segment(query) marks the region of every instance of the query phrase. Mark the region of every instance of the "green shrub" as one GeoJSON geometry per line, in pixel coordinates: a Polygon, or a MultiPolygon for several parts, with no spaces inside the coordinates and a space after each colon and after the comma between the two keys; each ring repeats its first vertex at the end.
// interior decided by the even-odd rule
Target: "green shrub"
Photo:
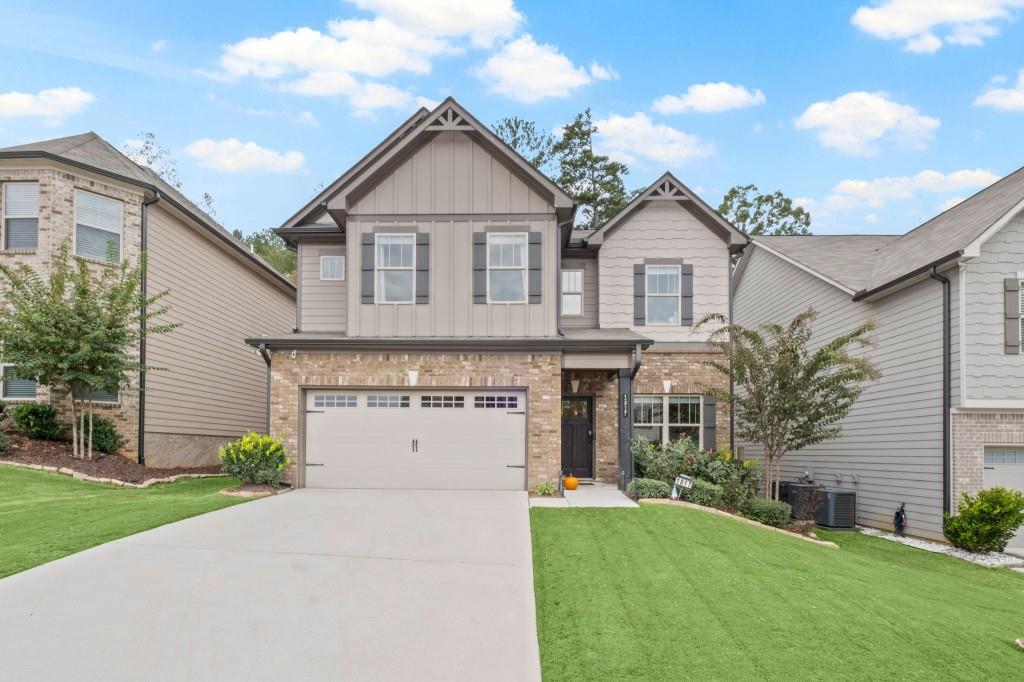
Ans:
{"type": "Polygon", "coordinates": [[[663,447],[659,444],[650,443],[645,438],[636,438],[632,445],[636,477],[654,479],[671,484],[678,475],[684,472],[687,451],[683,445],[674,443],[663,447]]]}
{"type": "Polygon", "coordinates": [[[0,400],[0,422],[7,418],[7,411],[8,405],[4,402],[0,400]]]}
{"type": "Polygon", "coordinates": [[[671,486],[663,481],[654,479],[644,478],[636,478],[627,484],[627,495],[636,499],[660,499],[669,497],[671,486]]]}
{"type": "Polygon", "coordinates": [[[724,497],[724,492],[722,487],[713,483],[698,479],[694,479],[692,488],[682,490],[681,495],[682,499],[695,504],[707,507],[722,508],[724,497]]]}
{"type": "Polygon", "coordinates": [[[1004,550],[1008,542],[1024,522],[1024,493],[997,487],[981,491],[975,498],[965,493],[958,504],[956,517],[945,513],[943,523],[944,536],[956,547],[970,551],[984,553],[1004,550]]]}
{"type": "Polygon", "coordinates": [[[760,483],[760,469],[758,460],[732,460],[738,462],[738,466],[733,466],[721,484],[723,488],[723,507],[729,511],[738,511],[750,499],[756,496],[760,483]]]}
{"type": "Polygon", "coordinates": [[[4,431],[0,430],[0,452],[5,452],[9,450],[11,446],[10,440],[4,431]]]}
{"type": "Polygon", "coordinates": [[[282,472],[289,462],[284,449],[283,440],[256,433],[250,433],[240,439],[220,447],[220,456],[223,473],[236,477],[244,484],[257,484],[276,485],[282,472]]]}
{"type": "Polygon", "coordinates": [[[556,490],[555,484],[549,481],[545,481],[540,483],[535,487],[534,492],[540,496],[552,496],[555,494],[556,490]]]}
{"type": "Polygon", "coordinates": [[[791,514],[791,507],[788,503],[759,497],[750,497],[743,505],[740,510],[741,515],[764,524],[776,527],[783,527],[788,524],[791,514]]]}
{"type": "Polygon", "coordinates": [[[12,418],[15,427],[29,438],[47,440],[60,440],[63,436],[65,428],[59,422],[57,410],[53,405],[41,403],[27,403],[15,406],[12,411],[12,418]]]}
{"type": "MultiPolygon", "coordinates": [[[[94,416],[92,420],[92,441],[94,449],[104,453],[111,454],[115,453],[125,446],[126,440],[117,430],[114,424],[110,420],[100,417],[94,416]]],[[[86,428],[88,428],[88,420],[86,420],[86,428]]]]}

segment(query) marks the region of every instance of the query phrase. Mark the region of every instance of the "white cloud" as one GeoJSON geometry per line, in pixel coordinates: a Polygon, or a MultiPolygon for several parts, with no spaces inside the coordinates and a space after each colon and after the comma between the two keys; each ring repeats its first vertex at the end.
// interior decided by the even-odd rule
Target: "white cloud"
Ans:
{"type": "Polygon", "coordinates": [[[159,39],[150,44],[150,50],[154,52],[161,52],[165,50],[169,45],[169,41],[166,39],[159,39]]]}
{"type": "MultiPolygon", "coordinates": [[[[1015,85],[1006,88],[991,87],[974,100],[974,105],[990,107],[1002,111],[1024,111],[1024,69],[1020,69],[1015,85]]],[[[990,81],[993,85],[1007,82],[1005,77],[1001,80],[994,78],[990,81]]]]}
{"type": "Polygon", "coordinates": [[[252,171],[286,173],[300,171],[304,166],[304,155],[297,151],[279,152],[262,147],[252,142],[242,142],[234,137],[218,141],[207,138],[202,138],[191,143],[184,149],[190,157],[198,160],[203,166],[226,172],[247,172],[252,171]]]}
{"type": "Polygon", "coordinates": [[[905,41],[904,49],[911,52],[931,54],[939,50],[944,43],[965,46],[977,46],[983,44],[984,40],[1000,33],[994,22],[1013,20],[1011,9],[1024,6],[1024,0],[882,0],[872,5],[859,6],[850,21],[858,28],[881,39],[905,41]],[[945,33],[941,39],[936,33],[945,33]]]}
{"type": "Polygon", "coordinates": [[[965,169],[946,174],[933,170],[924,170],[912,176],[885,177],[869,180],[844,180],[835,185],[833,193],[840,196],[847,197],[859,204],[866,204],[872,206],[882,206],[887,200],[912,198],[918,192],[938,194],[979,189],[995,182],[1000,177],[985,169],[965,169]]]}
{"type": "Polygon", "coordinates": [[[628,117],[613,114],[607,118],[593,122],[598,131],[595,145],[601,153],[627,163],[642,161],[653,162],[661,166],[682,164],[692,159],[712,156],[715,150],[711,144],[698,137],[663,124],[656,124],[644,113],[638,112],[628,117]]]}
{"type": "Polygon", "coordinates": [[[523,15],[516,10],[512,0],[431,0],[427,2],[420,0],[348,0],[361,9],[368,10],[397,24],[424,34],[445,37],[468,36],[475,46],[485,48],[491,46],[496,39],[509,37],[515,33],[523,20],[523,15]]]}
{"type": "Polygon", "coordinates": [[[319,121],[313,113],[309,111],[301,111],[295,118],[295,122],[304,125],[312,127],[319,127],[319,121]]]}
{"type": "Polygon", "coordinates": [[[62,87],[42,90],[34,94],[14,91],[0,94],[0,118],[30,117],[43,119],[52,124],[57,124],[65,117],[79,113],[87,107],[95,98],[92,94],[77,87],[62,87]]]}
{"type": "Polygon", "coordinates": [[[891,141],[901,146],[913,149],[923,149],[940,125],[939,119],[923,115],[914,107],[894,102],[885,92],[851,92],[831,101],[817,102],[808,107],[794,123],[798,129],[817,131],[819,143],[848,155],[867,156],[877,153],[879,142],[891,141]]]}
{"type": "Polygon", "coordinates": [[[870,224],[874,224],[878,222],[879,218],[876,214],[869,214],[864,217],[866,222],[870,224]]]}
{"type": "Polygon", "coordinates": [[[654,101],[652,108],[655,112],[663,114],[676,114],[691,111],[702,113],[715,113],[729,110],[761,105],[765,102],[765,96],[760,89],[751,90],[743,86],[722,82],[691,84],[685,93],[680,95],[666,95],[654,101]]]}
{"type": "Polygon", "coordinates": [[[763,132],[763,126],[760,122],[755,124],[752,128],[752,132],[756,133],[754,134],[759,134],[763,132]]]}
{"type": "Polygon", "coordinates": [[[531,34],[525,34],[504,45],[481,65],[473,69],[472,73],[489,87],[490,91],[519,102],[532,103],[551,97],[568,97],[576,90],[597,80],[604,80],[618,76],[610,67],[592,64],[590,70],[576,65],[554,45],[537,43],[531,34]]]}
{"type": "Polygon", "coordinates": [[[596,62],[592,62],[589,68],[589,73],[594,80],[620,80],[620,75],[616,70],[607,65],[602,65],[596,62]]]}
{"type": "Polygon", "coordinates": [[[942,212],[946,211],[960,203],[965,199],[961,196],[953,196],[943,202],[938,206],[938,210],[942,212]]]}

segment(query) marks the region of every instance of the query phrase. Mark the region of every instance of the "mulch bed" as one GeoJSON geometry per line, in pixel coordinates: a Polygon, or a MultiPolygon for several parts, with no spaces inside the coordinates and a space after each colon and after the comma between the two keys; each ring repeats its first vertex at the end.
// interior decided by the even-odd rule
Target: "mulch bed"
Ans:
{"type": "Polygon", "coordinates": [[[5,452],[0,452],[0,461],[6,461],[60,468],[66,468],[85,475],[100,478],[108,478],[131,483],[139,483],[149,479],[163,478],[180,474],[218,474],[221,470],[219,465],[194,468],[179,467],[166,469],[146,467],[119,455],[108,455],[94,451],[92,460],[73,458],[73,448],[71,442],[57,441],[47,441],[30,439],[16,431],[6,431],[12,447],[5,452]]]}

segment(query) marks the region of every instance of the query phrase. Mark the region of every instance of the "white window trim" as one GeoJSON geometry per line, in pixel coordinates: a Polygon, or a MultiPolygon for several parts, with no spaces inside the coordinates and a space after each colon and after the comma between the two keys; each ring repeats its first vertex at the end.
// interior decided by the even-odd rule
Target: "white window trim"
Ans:
{"type": "Polygon", "coordinates": [[[332,255],[320,255],[320,281],[344,281],[346,274],[346,260],[344,255],[336,254],[332,255]],[[340,277],[324,277],[324,266],[326,259],[340,259],[340,277]]]}
{"type": "MultiPolygon", "coordinates": [[[[75,256],[82,258],[90,262],[99,263],[109,265],[116,265],[125,258],[124,247],[124,201],[98,192],[96,192],[76,187],[74,189],[74,209],[73,213],[74,229],[73,239],[75,256]],[[92,256],[79,254],[77,250],[78,209],[77,200],[79,192],[96,195],[112,201],[116,201],[120,205],[121,211],[121,223],[118,229],[119,248],[118,246],[119,257],[118,261],[109,261],[105,259],[96,258],[92,256]]],[[[104,228],[83,223],[90,227],[104,231],[109,231],[104,228]]]]}
{"type": "Polygon", "coordinates": [[[561,294],[563,298],[562,305],[562,315],[565,317],[580,318],[584,316],[584,271],[581,269],[562,269],[563,278],[562,283],[562,290],[561,294]],[[580,284],[578,292],[565,292],[564,273],[578,273],[580,284]],[[564,312],[565,308],[564,298],[567,296],[578,296],[580,300],[580,314],[568,314],[564,312]]]}
{"type": "MultiPolygon", "coordinates": [[[[691,394],[635,394],[634,398],[661,398],[662,402],[661,444],[668,444],[670,426],[677,426],[696,427],[698,436],[697,448],[704,450],[703,437],[703,396],[691,394]],[[694,398],[698,398],[698,422],[688,424],[670,422],[670,411],[669,407],[671,398],[694,398]]],[[[634,404],[632,418],[634,427],[638,426],[645,427],[655,426],[655,424],[636,423],[635,406],[634,404]]]]}
{"type": "Polygon", "coordinates": [[[485,255],[487,268],[486,275],[487,303],[495,305],[519,305],[528,303],[529,299],[529,236],[527,232],[488,232],[486,239],[486,251],[485,255]],[[491,299],[490,274],[492,269],[497,270],[521,270],[523,281],[523,299],[515,301],[495,301],[491,299]],[[523,266],[492,266],[490,262],[490,245],[492,236],[511,237],[522,237],[524,244],[523,266]]]}
{"type": "Polygon", "coordinates": [[[7,239],[6,227],[8,218],[35,218],[37,222],[36,228],[37,232],[36,238],[38,244],[39,216],[39,200],[37,195],[36,211],[34,216],[18,215],[20,216],[12,216],[8,215],[7,211],[9,203],[7,199],[7,187],[11,185],[22,184],[34,184],[38,186],[39,181],[5,181],[2,185],[2,197],[0,197],[0,201],[3,205],[3,211],[0,217],[0,246],[3,250],[18,251],[34,251],[38,249],[38,245],[35,249],[8,249],[6,245],[7,239]]]}
{"type": "Polygon", "coordinates": [[[648,265],[645,269],[644,279],[645,291],[645,316],[644,320],[645,326],[662,326],[675,327],[680,326],[682,319],[682,286],[681,265],[648,265]],[[650,294],[647,280],[650,267],[668,268],[672,268],[676,271],[677,283],[677,294],[650,294]],[[672,297],[676,298],[677,304],[676,310],[678,322],[652,322],[650,315],[650,304],[651,298],[670,298],[672,297]]]}
{"type": "Polygon", "coordinates": [[[405,232],[387,233],[374,233],[374,299],[376,304],[385,305],[406,305],[415,304],[416,298],[416,237],[414,233],[405,232]],[[397,267],[393,266],[383,267],[379,265],[379,237],[400,237],[412,239],[412,264],[408,267],[397,267]],[[378,275],[379,271],[412,271],[412,281],[411,298],[407,301],[384,301],[380,299],[382,289],[378,275]]]}
{"type": "Polygon", "coordinates": [[[38,394],[39,386],[37,382],[36,386],[36,395],[31,398],[11,398],[3,397],[4,393],[4,375],[8,367],[13,367],[14,365],[9,363],[0,364],[0,400],[6,403],[30,403],[38,401],[38,394]]]}

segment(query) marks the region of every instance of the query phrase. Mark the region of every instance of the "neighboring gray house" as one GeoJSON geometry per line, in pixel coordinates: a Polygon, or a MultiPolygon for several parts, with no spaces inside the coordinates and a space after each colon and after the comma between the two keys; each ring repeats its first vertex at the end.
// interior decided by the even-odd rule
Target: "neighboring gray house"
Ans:
{"type": "MultiPolygon", "coordinates": [[[[783,480],[794,480],[807,471],[819,483],[858,491],[858,522],[887,528],[899,503],[907,502],[911,534],[941,538],[942,512],[954,508],[960,494],[998,485],[1024,490],[1024,354],[1022,350],[1024,292],[1024,168],[1012,174],[902,236],[782,236],[753,238],[734,273],[734,320],[745,326],[788,321],[798,312],[812,306],[818,313],[814,331],[821,342],[870,319],[877,323],[873,348],[863,351],[880,367],[882,378],[870,384],[845,421],[840,439],[788,454],[783,461],[783,480]]],[[[748,454],[758,452],[752,443],[742,443],[748,454]]]]}
{"type": "MultiPolygon", "coordinates": [[[[218,446],[251,430],[265,431],[267,418],[266,365],[242,340],[258,331],[291,329],[295,318],[295,287],[151,170],[136,164],[94,133],[85,134],[0,149],[0,262],[11,265],[24,263],[44,270],[61,242],[69,241],[74,254],[90,261],[97,271],[107,266],[110,245],[121,259],[135,260],[144,248],[148,255],[147,292],[170,290],[168,321],[181,322],[183,327],[170,334],[150,337],[143,351],[146,364],[164,369],[143,377],[146,387],[100,397],[99,413],[113,420],[128,442],[126,452],[152,466],[174,467],[216,463],[218,446]]],[[[8,369],[0,383],[0,397],[6,402],[50,400],[48,388],[13,377],[8,369]]]]}
{"type": "Polygon", "coordinates": [[[694,331],[693,323],[707,313],[728,313],[730,258],[747,239],[675,178],[666,173],[598,231],[573,230],[574,201],[450,97],[431,111],[421,109],[276,231],[299,252],[297,334],[267,334],[248,341],[266,353],[272,368],[272,434],[283,437],[294,467],[287,474],[294,485],[316,487],[368,487],[522,489],[558,479],[561,472],[620,484],[632,474],[629,444],[634,431],[660,441],[687,434],[708,449],[730,442],[728,411],[704,393],[725,380],[703,364],[716,353],[707,343],[708,330],[694,331]]]}

